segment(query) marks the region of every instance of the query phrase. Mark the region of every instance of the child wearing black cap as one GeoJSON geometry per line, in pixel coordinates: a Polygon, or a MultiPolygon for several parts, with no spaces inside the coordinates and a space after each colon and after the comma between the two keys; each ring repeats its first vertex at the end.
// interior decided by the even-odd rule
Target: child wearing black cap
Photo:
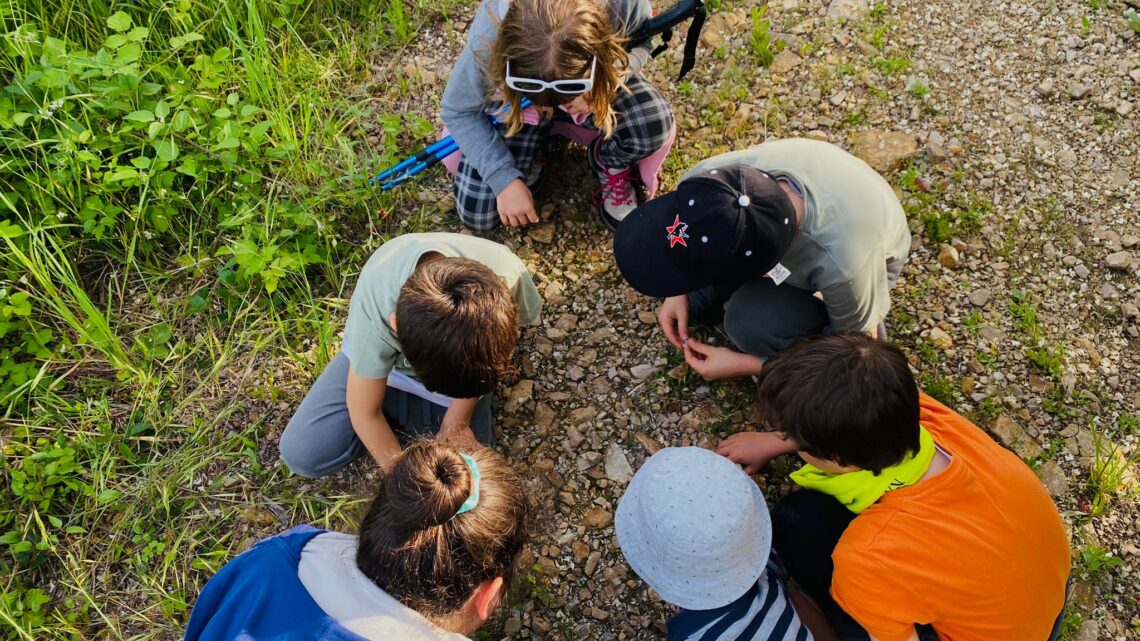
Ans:
{"type": "Polygon", "coordinates": [[[864,162],[831,144],[807,139],[790,139],[770,142],[707,159],[689,170],[674,192],[649,201],[630,214],[617,231],[614,250],[618,266],[630,285],[645,295],[665,297],[657,317],[668,341],[685,352],[686,363],[708,380],[759,373],[765,359],[801,337],[826,331],[861,331],[876,336],[890,306],[889,294],[909,251],[911,239],[905,214],[890,185],[864,162]],[[707,346],[690,337],[689,325],[720,323],[737,350],[707,346]]]}

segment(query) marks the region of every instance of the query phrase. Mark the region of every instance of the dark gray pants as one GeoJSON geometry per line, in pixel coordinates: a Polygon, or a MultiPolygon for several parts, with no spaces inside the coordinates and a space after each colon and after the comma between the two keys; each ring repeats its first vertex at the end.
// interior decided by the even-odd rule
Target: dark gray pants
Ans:
{"type": "MultiPolygon", "coordinates": [[[[280,456],[293,473],[310,478],[324,476],[345,467],[366,450],[351,425],[346,401],[346,387],[350,360],[341,352],[335,356],[318,378],[287,425],[279,443],[280,456]]],[[[447,408],[406,392],[389,387],[386,391],[382,409],[388,423],[402,443],[419,437],[435,435],[438,431],[447,408]]],[[[486,445],[494,445],[492,394],[487,394],[480,399],[470,423],[477,440],[486,445]]]]}
{"type": "Polygon", "coordinates": [[[688,294],[690,310],[690,325],[723,324],[723,329],[738,350],[763,357],[772,356],[799,338],[822,332],[831,324],[824,303],[809,291],[784,284],[778,286],[768,277],[746,283],[736,288],[728,288],[711,286],[688,294]]]}

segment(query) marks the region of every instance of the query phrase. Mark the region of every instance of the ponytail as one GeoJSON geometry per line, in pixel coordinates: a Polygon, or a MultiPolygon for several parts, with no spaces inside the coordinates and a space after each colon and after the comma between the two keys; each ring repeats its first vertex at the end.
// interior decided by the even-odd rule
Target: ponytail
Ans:
{"type": "Polygon", "coordinates": [[[508,585],[525,540],[527,504],[518,478],[501,457],[485,447],[470,454],[470,465],[454,447],[426,440],[410,446],[392,466],[361,524],[357,560],[359,569],[390,596],[426,616],[444,616],[458,611],[481,583],[501,576],[508,585]],[[463,505],[478,491],[478,500],[473,507],[463,505]]]}

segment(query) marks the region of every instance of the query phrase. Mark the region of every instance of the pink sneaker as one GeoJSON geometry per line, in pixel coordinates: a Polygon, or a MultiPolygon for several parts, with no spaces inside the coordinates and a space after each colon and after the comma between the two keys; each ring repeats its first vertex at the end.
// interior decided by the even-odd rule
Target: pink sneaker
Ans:
{"type": "Polygon", "coordinates": [[[593,142],[588,149],[588,158],[591,166],[600,183],[594,197],[594,203],[598,205],[601,218],[608,228],[615,231],[622,220],[626,217],[638,206],[635,189],[632,180],[633,166],[620,169],[603,166],[597,156],[599,139],[593,142]]]}

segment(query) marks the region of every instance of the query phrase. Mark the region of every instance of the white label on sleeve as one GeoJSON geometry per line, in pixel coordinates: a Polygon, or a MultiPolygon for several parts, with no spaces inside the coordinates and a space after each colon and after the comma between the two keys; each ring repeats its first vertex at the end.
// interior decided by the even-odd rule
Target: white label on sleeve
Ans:
{"type": "Polygon", "coordinates": [[[791,272],[781,264],[777,263],[766,275],[768,277],[777,285],[779,285],[789,277],[791,272]]]}

